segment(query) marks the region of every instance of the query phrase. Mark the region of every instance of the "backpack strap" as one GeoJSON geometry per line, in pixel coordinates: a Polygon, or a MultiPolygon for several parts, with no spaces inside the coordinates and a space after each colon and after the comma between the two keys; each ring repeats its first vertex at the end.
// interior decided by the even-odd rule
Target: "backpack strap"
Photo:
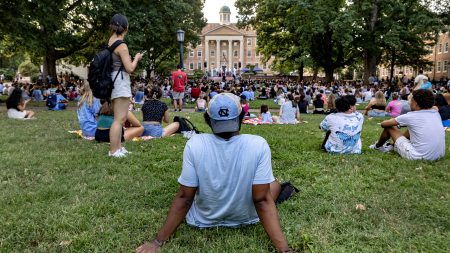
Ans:
{"type": "Polygon", "coordinates": [[[120,45],[124,43],[124,41],[122,40],[118,40],[116,41],[109,47],[108,48],[108,49],[112,54],[114,50],[120,45]]]}

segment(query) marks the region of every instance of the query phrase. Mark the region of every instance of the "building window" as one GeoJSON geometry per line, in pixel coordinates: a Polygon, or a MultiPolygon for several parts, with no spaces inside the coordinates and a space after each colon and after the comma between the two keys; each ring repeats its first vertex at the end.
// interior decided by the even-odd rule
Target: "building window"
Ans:
{"type": "Polygon", "coordinates": [[[250,57],[252,56],[252,53],[249,49],[247,52],[247,56],[250,57]]]}
{"type": "Polygon", "coordinates": [[[234,46],[238,46],[238,42],[234,42],[233,44],[234,46]]]}
{"type": "Polygon", "coordinates": [[[189,57],[194,57],[194,51],[190,51],[189,53],[189,57]]]}
{"type": "Polygon", "coordinates": [[[448,43],[447,41],[445,44],[444,52],[447,53],[448,53],[448,46],[449,48],[448,43]]]}
{"type": "Polygon", "coordinates": [[[238,51],[236,49],[234,52],[234,57],[238,57],[238,51]]]}
{"type": "Polygon", "coordinates": [[[247,40],[247,45],[250,46],[252,45],[252,39],[250,38],[248,39],[247,40]]]}
{"type": "Polygon", "coordinates": [[[443,69],[445,73],[446,71],[447,73],[448,67],[448,61],[444,61],[443,69]]]}
{"type": "Polygon", "coordinates": [[[202,68],[202,64],[203,63],[199,62],[197,64],[197,69],[201,70],[202,68]]]}
{"type": "Polygon", "coordinates": [[[438,47],[438,52],[439,54],[442,53],[442,44],[439,44],[438,47]]]}
{"type": "Polygon", "coordinates": [[[236,63],[234,63],[234,69],[238,69],[238,64],[236,63]]]}
{"type": "Polygon", "coordinates": [[[192,70],[194,70],[194,63],[190,63],[189,65],[189,69],[192,70]]]}
{"type": "Polygon", "coordinates": [[[202,51],[200,50],[197,51],[197,56],[200,57],[202,57],[202,51]]]}
{"type": "Polygon", "coordinates": [[[210,51],[210,56],[214,57],[215,55],[215,51],[213,50],[210,51]]]}
{"type": "Polygon", "coordinates": [[[437,72],[441,72],[441,62],[437,62],[437,72]]]}

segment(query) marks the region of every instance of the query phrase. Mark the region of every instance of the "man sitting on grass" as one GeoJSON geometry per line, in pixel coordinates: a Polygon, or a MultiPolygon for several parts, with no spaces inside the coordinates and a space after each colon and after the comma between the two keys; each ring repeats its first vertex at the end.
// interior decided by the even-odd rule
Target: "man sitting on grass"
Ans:
{"type": "Polygon", "coordinates": [[[355,110],[356,98],[351,95],[347,95],[347,96],[336,99],[335,103],[338,113],[334,113],[327,116],[320,124],[320,128],[325,131],[327,131],[326,137],[321,148],[330,153],[345,154],[360,154],[362,145],[360,138],[364,119],[363,115],[355,110]]]}
{"type": "Polygon", "coordinates": [[[241,135],[239,131],[244,116],[239,97],[230,93],[223,93],[214,96],[209,105],[205,120],[215,134],[202,134],[193,136],[186,144],[183,156],[183,168],[179,178],[180,188],[172,204],[165,222],[154,240],[150,243],[146,243],[136,249],[138,253],[156,252],[169,238],[186,217],[186,221],[189,225],[199,228],[222,227],[238,227],[256,223],[260,221],[273,244],[279,252],[291,252],[287,242],[282,232],[275,203],[289,198],[295,189],[291,184],[284,187],[273,179],[270,148],[265,140],[261,137],[253,135],[241,135]]]}
{"type": "Polygon", "coordinates": [[[394,149],[402,157],[409,160],[437,160],[445,155],[445,133],[440,116],[437,110],[432,109],[434,102],[434,97],[432,91],[421,89],[413,92],[410,104],[412,111],[406,114],[397,117],[393,119],[383,121],[381,125],[384,129],[377,143],[370,146],[371,149],[376,149],[383,152],[388,152],[394,149]],[[399,130],[397,126],[406,126],[408,129],[403,133],[399,130]],[[395,145],[393,145],[387,142],[391,137],[395,145]]]}

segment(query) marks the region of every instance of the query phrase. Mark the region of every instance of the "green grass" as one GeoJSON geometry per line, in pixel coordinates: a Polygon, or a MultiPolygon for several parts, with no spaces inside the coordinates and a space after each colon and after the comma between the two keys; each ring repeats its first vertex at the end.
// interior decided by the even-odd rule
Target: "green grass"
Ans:
{"type": "MultiPolygon", "coordinates": [[[[142,142],[127,143],[126,148],[134,153],[124,159],[107,158],[108,145],[85,141],[66,132],[78,128],[76,112],[71,110],[61,112],[37,111],[37,120],[21,121],[5,119],[4,104],[0,113],[0,167],[0,252],[131,252],[144,241],[152,239],[163,222],[171,202],[178,188],[177,180],[182,164],[182,153],[186,140],[179,136],[142,142]]],[[[302,115],[310,124],[285,125],[243,126],[242,132],[259,135],[266,138],[272,150],[273,170],[277,178],[290,181],[302,191],[293,198],[278,207],[283,230],[291,246],[298,251],[313,252],[449,252],[450,221],[449,200],[450,152],[438,162],[407,161],[392,153],[384,154],[368,149],[381,132],[378,120],[366,120],[362,136],[363,155],[329,155],[318,150],[324,134],[317,127],[323,116],[302,115]],[[354,209],[357,204],[365,204],[366,212],[354,209]]],[[[239,229],[218,229],[198,230],[182,224],[176,234],[161,252],[265,252],[274,250],[261,225],[257,225],[239,229]]],[[[180,113],[189,117],[202,131],[210,132],[199,114],[180,113]]],[[[450,144],[450,131],[445,140],[450,144]]]]}

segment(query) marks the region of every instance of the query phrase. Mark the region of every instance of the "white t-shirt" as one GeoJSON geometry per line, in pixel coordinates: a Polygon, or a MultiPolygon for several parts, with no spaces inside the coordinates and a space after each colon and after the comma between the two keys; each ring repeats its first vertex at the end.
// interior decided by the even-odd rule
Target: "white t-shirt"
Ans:
{"type": "Polygon", "coordinates": [[[414,150],[410,153],[417,159],[436,160],[445,155],[445,132],[439,112],[431,109],[429,110],[422,110],[409,112],[406,114],[395,117],[398,124],[402,126],[407,126],[410,134],[410,140],[414,150]]]}
{"type": "Polygon", "coordinates": [[[417,84],[418,84],[422,85],[423,83],[423,79],[427,77],[426,76],[422,74],[419,74],[415,79],[414,83],[417,84]]]}
{"type": "Polygon", "coordinates": [[[252,197],[252,185],[259,184],[269,184],[275,180],[272,171],[270,148],[265,140],[261,137],[253,135],[239,135],[233,137],[228,141],[211,134],[200,134],[192,137],[186,144],[183,155],[183,167],[178,182],[182,185],[189,187],[198,187],[194,201],[186,217],[186,223],[201,228],[221,226],[232,227],[255,223],[259,221],[252,197]]]}
{"type": "Polygon", "coordinates": [[[332,131],[325,145],[325,149],[329,152],[333,153],[346,154],[360,154],[362,146],[361,139],[361,133],[364,120],[364,116],[360,112],[350,113],[352,114],[339,113],[331,114],[325,117],[325,118],[320,124],[321,129],[327,131],[332,131]]]}

